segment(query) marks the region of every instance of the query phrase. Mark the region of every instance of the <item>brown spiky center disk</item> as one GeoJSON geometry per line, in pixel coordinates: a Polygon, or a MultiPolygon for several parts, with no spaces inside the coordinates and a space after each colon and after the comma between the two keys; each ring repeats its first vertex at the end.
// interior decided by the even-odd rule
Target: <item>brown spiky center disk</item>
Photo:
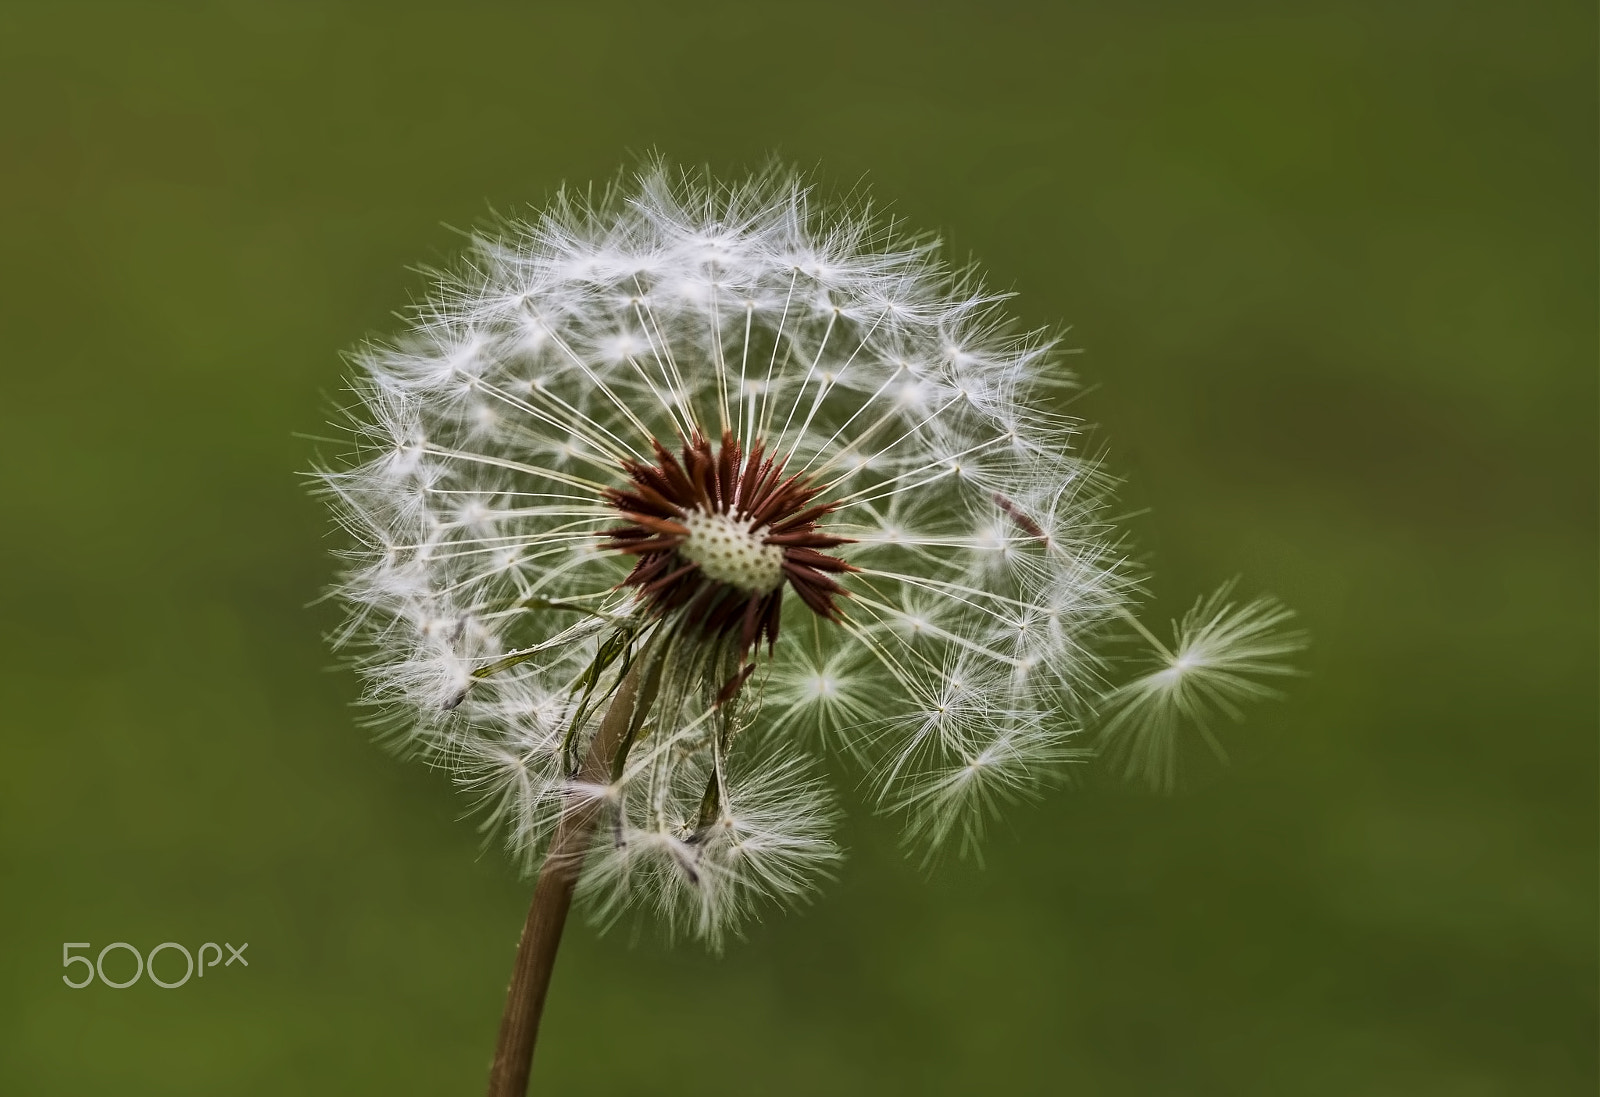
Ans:
{"type": "Polygon", "coordinates": [[[709,638],[737,635],[741,654],[766,639],[770,651],[778,636],[781,601],[787,584],[816,615],[828,620],[839,620],[838,599],[847,593],[832,576],[857,569],[822,551],[851,541],[819,530],[817,522],[837,505],[815,501],[828,487],[802,474],[784,475],[786,459],[769,456],[758,440],[746,455],[731,434],[725,432],[717,448],[698,433],[682,443],[680,456],[653,439],[654,463],[624,461],[628,487],[607,489],[604,496],[619,512],[625,524],[603,532],[605,549],[639,557],[623,585],[636,588],[652,610],[663,617],[681,612],[683,622],[709,638]]]}

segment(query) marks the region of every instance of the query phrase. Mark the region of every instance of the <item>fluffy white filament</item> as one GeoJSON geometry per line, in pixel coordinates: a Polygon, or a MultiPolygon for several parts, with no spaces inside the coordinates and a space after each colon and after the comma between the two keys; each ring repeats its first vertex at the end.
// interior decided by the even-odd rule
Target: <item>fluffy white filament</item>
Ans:
{"type": "MultiPolygon", "coordinates": [[[[1099,641],[1125,623],[1134,583],[1103,512],[1105,482],[1075,449],[1075,423],[1054,410],[1067,379],[1041,334],[1017,331],[972,274],[945,269],[928,238],[899,239],[864,210],[814,212],[803,184],[779,169],[730,187],[653,168],[597,197],[564,194],[540,217],[478,240],[465,266],[442,279],[401,340],[359,352],[358,456],[320,475],[356,545],[341,590],[362,672],[405,746],[446,766],[479,796],[515,854],[535,865],[562,809],[579,796],[608,805],[582,880],[603,912],[631,904],[657,908],[669,924],[715,941],[760,901],[801,899],[839,855],[829,836],[830,801],[809,760],[819,745],[866,761],[885,806],[906,813],[911,834],[934,842],[975,837],[987,811],[1036,788],[1076,754],[1070,738],[1108,696],[1099,641]],[[779,640],[735,698],[718,702],[735,667],[726,653],[669,636],[620,585],[633,561],[600,548],[618,515],[601,492],[624,484],[623,460],[650,461],[653,438],[673,448],[692,433],[765,446],[828,487],[825,530],[854,541],[833,551],[860,570],[843,577],[842,622],[820,619],[788,593],[779,640]],[[623,666],[648,648],[662,663],[659,688],[620,770],[606,786],[578,786],[571,777],[623,666]]],[[[1256,603],[1237,614],[1218,604],[1187,620],[1172,666],[1110,693],[1111,733],[1150,744],[1171,738],[1173,716],[1248,696],[1295,641],[1275,638],[1280,612],[1256,603]]],[[[776,565],[740,531],[707,528],[694,548],[711,576],[770,590],[776,565]]]]}

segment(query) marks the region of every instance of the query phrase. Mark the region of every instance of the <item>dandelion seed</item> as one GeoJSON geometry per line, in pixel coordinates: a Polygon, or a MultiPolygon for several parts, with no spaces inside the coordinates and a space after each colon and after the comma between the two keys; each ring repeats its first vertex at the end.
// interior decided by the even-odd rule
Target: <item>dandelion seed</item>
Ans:
{"type": "Polygon", "coordinates": [[[1225,760],[1225,751],[1208,726],[1218,713],[1236,720],[1242,718],[1241,703],[1277,696],[1278,691],[1261,680],[1295,673],[1287,658],[1306,647],[1306,634],[1285,627],[1295,615],[1275,600],[1264,596],[1241,606],[1229,601],[1234,584],[1230,583],[1199,602],[1174,626],[1175,641],[1171,650],[1158,646],[1154,669],[1108,693],[1103,701],[1106,716],[1099,733],[1108,755],[1121,764],[1127,776],[1141,779],[1157,790],[1170,790],[1176,782],[1179,741],[1185,728],[1194,728],[1217,757],[1225,760]]]}

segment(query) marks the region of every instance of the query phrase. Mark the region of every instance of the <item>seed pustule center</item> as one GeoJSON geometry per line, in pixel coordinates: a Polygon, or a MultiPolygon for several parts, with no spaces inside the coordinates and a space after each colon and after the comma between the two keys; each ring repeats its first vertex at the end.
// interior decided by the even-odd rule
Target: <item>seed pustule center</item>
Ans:
{"type": "Polygon", "coordinates": [[[732,517],[725,513],[696,508],[683,516],[680,523],[688,529],[688,535],[676,548],[682,557],[698,564],[701,572],[709,579],[723,583],[749,594],[766,594],[778,588],[783,581],[784,550],[782,546],[765,544],[761,531],[754,528],[751,519],[732,517]]]}

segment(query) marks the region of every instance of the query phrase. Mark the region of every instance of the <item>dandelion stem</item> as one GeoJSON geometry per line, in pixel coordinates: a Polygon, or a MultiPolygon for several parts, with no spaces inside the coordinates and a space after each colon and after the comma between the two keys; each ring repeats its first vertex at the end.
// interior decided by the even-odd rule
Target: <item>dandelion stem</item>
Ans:
{"type": "MultiPolygon", "coordinates": [[[[517,951],[488,1087],[488,1097],[524,1097],[539,1024],[562,934],[584,858],[601,813],[600,803],[588,798],[568,807],[562,816],[538,878],[517,951]]],[[[578,781],[600,786],[609,783],[613,757],[633,721],[644,659],[636,658],[619,684],[580,767],[578,781]]]]}

